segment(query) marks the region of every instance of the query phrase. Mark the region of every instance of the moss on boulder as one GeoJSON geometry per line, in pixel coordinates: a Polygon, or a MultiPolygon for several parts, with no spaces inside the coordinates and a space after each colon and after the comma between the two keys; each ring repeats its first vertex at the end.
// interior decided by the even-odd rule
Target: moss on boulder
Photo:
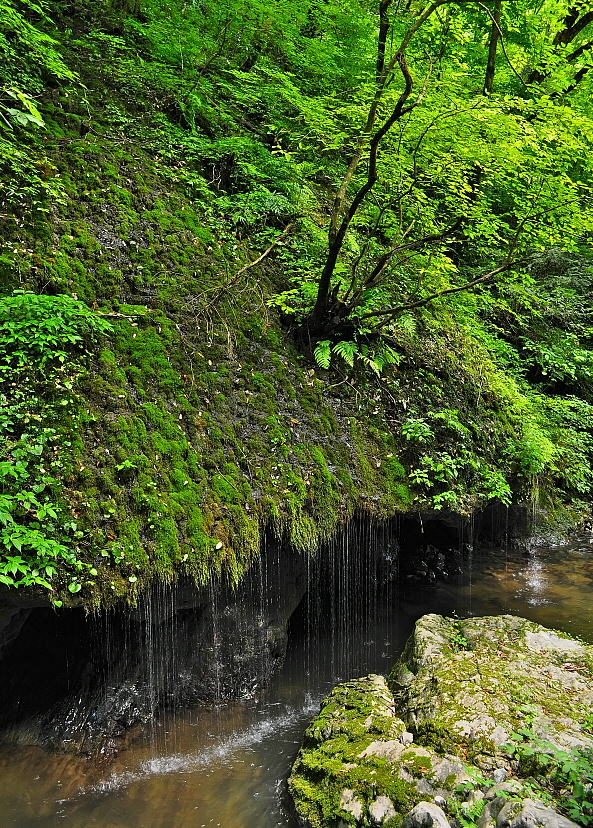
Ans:
{"type": "Polygon", "coordinates": [[[302,823],[313,828],[330,828],[348,825],[398,825],[413,807],[426,802],[443,807],[454,824],[472,825],[501,811],[507,799],[530,808],[530,797],[535,797],[536,807],[556,818],[554,806],[571,814],[579,812],[578,790],[571,801],[570,776],[556,771],[554,763],[566,757],[593,773],[593,740],[589,715],[593,704],[593,647],[518,617],[504,616],[457,620],[429,614],[421,618],[387,681],[379,676],[370,676],[338,685],[322,705],[321,711],[308,728],[288,784],[302,823]],[[540,768],[526,760],[540,749],[550,758],[540,768]]]}
{"type": "Polygon", "coordinates": [[[437,746],[444,733],[455,751],[462,750],[486,771],[510,761],[505,746],[528,721],[535,734],[562,748],[593,747],[593,739],[583,731],[583,719],[593,705],[593,647],[519,617],[506,615],[457,621],[436,615],[427,615],[420,619],[402,654],[388,678],[399,714],[429,744],[437,746]]]}

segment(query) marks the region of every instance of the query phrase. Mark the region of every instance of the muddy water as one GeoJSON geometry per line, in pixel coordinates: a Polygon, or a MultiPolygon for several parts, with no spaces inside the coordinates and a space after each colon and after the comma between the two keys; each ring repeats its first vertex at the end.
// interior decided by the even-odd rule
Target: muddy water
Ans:
{"type": "Polygon", "coordinates": [[[338,680],[372,671],[388,670],[417,618],[427,612],[466,615],[515,613],[593,641],[593,547],[587,537],[568,547],[542,550],[530,557],[499,551],[467,558],[459,583],[438,582],[428,586],[409,579],[373,602],[372,612],[362,610],[350,625],[339,613],[352,610],[352,602],[339,605],[324,604],[318,595],[306,598],[299,623],[294,627],[288,660],[263,700],[164,715],[151,730],[138,733],[128,749],[104,763],[66,756],[50,756],[35,748],[0,747],[0,826],[61,826],[115,828],[269,828],[295,825],[288,806],[285,780],[306,723],[329,688],[338,680]]]}

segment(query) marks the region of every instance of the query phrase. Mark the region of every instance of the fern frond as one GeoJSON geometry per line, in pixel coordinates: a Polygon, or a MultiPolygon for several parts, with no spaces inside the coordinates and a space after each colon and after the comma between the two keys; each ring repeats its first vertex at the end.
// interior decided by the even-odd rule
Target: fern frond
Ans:
{"type": "Polygon", "coordinates": [[[331,348],[329,340],[324,340],[319,342],[318,342],[314,350],[314,356],[317,363],[321,368],[327,369],[330,367],[331,355],[331,348]]]}
{"type": "Polygon", "coordinates": [[[346,362],[348,366],[352,367],[354,363],[354,358],[358,351],[358,347],[356,343],[351,341],[340,341],[333,346],[333,352],[342,358],[346,362]]]}

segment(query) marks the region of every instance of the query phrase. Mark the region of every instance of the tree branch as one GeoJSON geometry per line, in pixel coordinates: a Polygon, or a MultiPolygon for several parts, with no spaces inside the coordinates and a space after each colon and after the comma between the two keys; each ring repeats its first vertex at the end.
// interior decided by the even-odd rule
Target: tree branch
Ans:
{"type": "Polygon", "coordinates": [[[254,260],[243,267],[235,273],[227,283],[222,286],[210,300],[210,304],[216,303],[220,297],[224,293],[239,280],[240,276],[266,259],[274,249],[286,236],[294,225],[293,221],[286,226],[282,232],[269,246],[263,253],[254,260]]]}
{"type": "MultiPolygon", "coordinates": [[[[503,272],[513,269],[516,265],[523,264],[533,260],[534,256],[518,260],[507,262],[495,269],[460,286],[445,289],[434,293],[417,301],[397,306],[392,308],[365,314],[357,318],[360,321],[375,317],[395,316],[407,310],[412,310],[424,306],[437,299],[445,296],[455,294],[470,289],[475,286],[491,279],[495,276],[503,272]]],[[[380,325],[376,326],[374,330],[378,330],[385,322],[380,325]]]]}
{"type": "Polygon", "coordinates": [[[580,12],[576,9],[572,9],[564,20],[565,28],[559,31],[556,35],[553,41],[553,45],[567,44],[573,42],[574,40],[586,26],[593,22],[593,10],[586,12],[580,19],[578,16],[580,12]]]}

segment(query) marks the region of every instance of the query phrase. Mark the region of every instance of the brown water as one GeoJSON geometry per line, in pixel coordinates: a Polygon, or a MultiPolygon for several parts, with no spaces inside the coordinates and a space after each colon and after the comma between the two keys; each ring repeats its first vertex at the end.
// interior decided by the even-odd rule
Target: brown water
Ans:
{"type": "Polygon", "coordinates": [[[118,828],[269,828],[294,825],[286,798],[286,778],[306,725],[326,691],[340,679],[389,668],[418,617],[427,612],[464,615],[515,613],[593,642],[593,545],[585,538],[567,547],[542,550],[530,557],[498,551],[468,559],[460,583],[436,583],[428,587],[409,580],[388,598],[374,603],[372,615],[349,627],[340,616],[339,606],[305,620],[295,629],[287,662],[263,700],[168,714],[160,718],[152,729],[138,733],[128,749],[104,762],[62,755],[49,755],[37,748],[7,746],[0,749],[0,826],[24,828],[55,826],[118,828]]]}

